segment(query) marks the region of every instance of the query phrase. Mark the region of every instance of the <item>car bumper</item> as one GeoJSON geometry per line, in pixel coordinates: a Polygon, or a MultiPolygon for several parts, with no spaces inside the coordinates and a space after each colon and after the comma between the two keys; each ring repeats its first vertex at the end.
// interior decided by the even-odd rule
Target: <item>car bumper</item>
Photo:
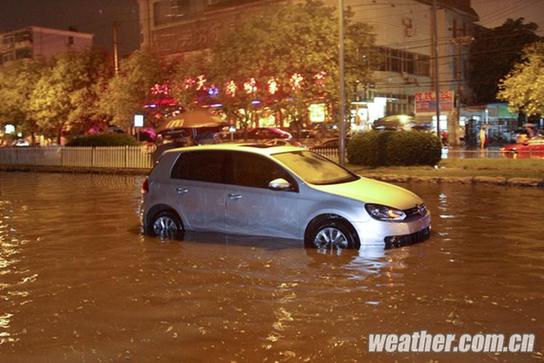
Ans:
{"type": "Polygon", "coordinates": [[[384,248],[388,248],[397,247],[422,241],[428,238],[430,234],[431,224],[431,217],[429,213],[424,216],[410,221],[396,222],[386,222],[375,220],[365,221],[367,222],[352,223],[358,235],[362,247],[365,246],[380,246],[384,248]]]}

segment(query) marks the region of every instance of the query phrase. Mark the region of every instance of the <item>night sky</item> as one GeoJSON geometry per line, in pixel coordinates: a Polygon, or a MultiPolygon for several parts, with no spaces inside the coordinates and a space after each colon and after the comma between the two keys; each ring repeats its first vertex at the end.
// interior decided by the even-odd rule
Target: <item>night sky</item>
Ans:
{"type": "MultiPolygon", "coordinates": [[[[0,23],[0,31],[9,31],[32,25],[64,29],[74,25],[79,31],[95,34],[95,46],[112,51],[112,25],[115,20],[119,23],[119,41],[121,54],[125,55],[137,48],[139,44],[138,11],[136,0],[1,0],[0,23]]],[[[479,13],[483,26],[496,26],[501,24],[509,17],[525,17],[527,21],[535,22],[540,25],[539,34],[544,35],[544,0],[472,0],[472,6],[479,13]]],[[[380,2],[391,4],[403,0],[380,0],[380,2]]]]}
{"type": "Polygon", "coordinates": [[[508,18],[514,18],[522,17],[526,19],[526,22],[533,22],[539,25],[538,35],[544,36],[544,0],[472,0],[472,6],[480,16],[480,23],[485,26],[490,27],[500,26],[508,18]]]}
{"type": "Polygon", "coordinates": [[[111,52],[112,46],[112,25],[115,20],[119,23],[118,37],[119,41],[119,49],[122,56],[139,47],[138,7],[136,0],[0,0],[0,32],[14,30],[33,25],[61,29],[67,29],[71,26],[76,27],[78,31],[95,34],[95,45],[100,48],[104,48],[111,52]]]}

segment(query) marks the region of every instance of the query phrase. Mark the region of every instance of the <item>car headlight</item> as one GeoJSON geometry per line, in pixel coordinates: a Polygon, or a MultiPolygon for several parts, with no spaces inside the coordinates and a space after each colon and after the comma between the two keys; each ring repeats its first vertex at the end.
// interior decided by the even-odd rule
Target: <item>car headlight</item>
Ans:
{"type": "Polygon", "coordinates": [[[365,208],[368,213],[375,219],[383,221],[401,221],[406,218],[406,214],[401,210],[400,210],[382,205],[374,204],[365,204],[365,208]]]}

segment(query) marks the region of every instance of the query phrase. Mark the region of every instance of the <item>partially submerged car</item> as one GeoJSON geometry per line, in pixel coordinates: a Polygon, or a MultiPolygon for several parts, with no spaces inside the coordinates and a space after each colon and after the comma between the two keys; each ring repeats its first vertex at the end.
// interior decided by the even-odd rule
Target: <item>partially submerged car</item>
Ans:
{"type": "Polygon", "coordinates": [[[302,148],[290,146],[269,146],[261,144],[221,144],[176,149],[165,152],[142,186],[143,196],[142,222],[145,234],[173,237],[184,231],[204,231],[300,239],[309,247],[338,250],[369,245],[376,245],[387,248],[421,241],[429,237],[431,217],[422,200],[412,192],[394,185],[358,176],[324,157],[302,148]]]}

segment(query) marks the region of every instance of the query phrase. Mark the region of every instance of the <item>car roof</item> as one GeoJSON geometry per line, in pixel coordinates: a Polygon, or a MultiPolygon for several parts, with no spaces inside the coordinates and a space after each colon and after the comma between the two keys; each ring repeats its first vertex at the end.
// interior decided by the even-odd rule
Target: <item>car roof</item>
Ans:
{"type": "Polygon", "coordinates": [[[167,153],[187,152],[194,151],[212,150],[223,151],[241,151],[270,156],[271,155],[281,153],[307,150],[301,147],[285,145],[279,146],[271,146],[264,144],[240,143],[229,143],[227,144],[212,144],[178,148],[168,150],[164,152],[167,153]]]}

